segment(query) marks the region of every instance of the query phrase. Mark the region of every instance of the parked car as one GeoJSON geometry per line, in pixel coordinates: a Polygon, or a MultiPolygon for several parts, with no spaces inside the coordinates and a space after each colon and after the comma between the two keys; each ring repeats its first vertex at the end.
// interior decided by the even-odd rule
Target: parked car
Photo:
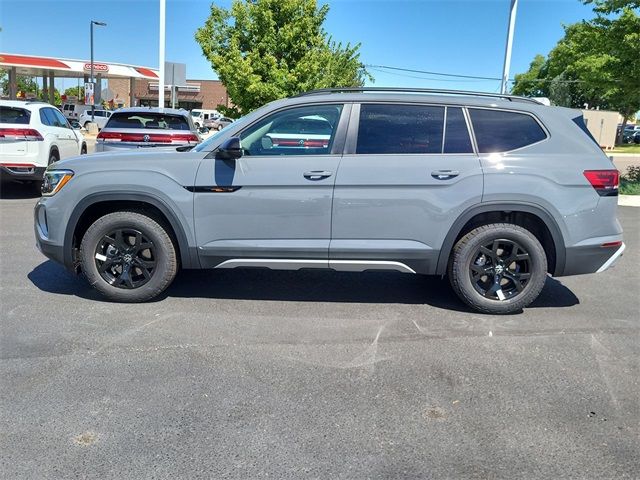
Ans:
{"type": "Polygon", "coordinates": [[[222,115],[218,111],[214,110],[200,109],[193,109],[190,114],[196,129],[199,129],[205,127],[205,122],[209,120],[218,118],[222,115]]]}
{"type": "Polygon", "coordinates": [[[58,109],[47,103],[36,101],[18,101],[0,100],[0,176],[7,178],[23,181],[42,181],[44,172],[47,166],[59,160],[68,158],[87,153],[87,146],[85,140],[79,132],[72,129],[67,120],[58,109]]]}
{"type": "Polygon", "coordinates": [[[68,103],[64,103],[61,107],[61,111],[66,118],[70,120],[73,119],[77,120],[83,112],[91,109],[91,106],[82,104],[68,103]]]}
{"type": "MultiPolygon", "coordinates": [[[[93,113],[93,120],[97,125],[99,130],[103,129],[111,116],[112,112],[105,110],[99,110],[95,109],[93,113]]],[[[92,113],[90,109],[83,112],[80,116],[78,121],[85,129],[87,126],[92,120],[92,113]]]]}
{"type": "Polygon", "coordinates": [[[35,207],[35,233],[38,246],[45,255],[85,275],[91,285],[112,301],[137,302],[153,299],[172,282],[178,269],[255,267],[277,269],[323,268],[344,271],[388,270],[410,274],[447,275],[456,294],[473,309],[490,314],[516,313],[536,299],[548,277],[601,272],[612,266],[626,249],[617,217],[618,172],[589,133],[579,110],[546,106],[527,98],[496,94],[393,89],[360,88],[316,91],[271,103],[238,120],[189,151],[113,153],[94,157],[90,163],[71,158],[47,169],[44,196],[35,207]],[[298,145],[283,145],[273,141],[284,125],[296,125],[298,145]],[[303,131],[318,122],[330,129],[328,141],[315,139],[316,131],[303,131]]]}
{"type": "Polygon", "coordinates": [[[78,120],[68,120],[69,123],[71,127],[75,130],[80,130],[83,128],[81,124],[80,124],[78,120]]]}
{"type": "Polygon", "coordinates": [[[97,136],[96,147],[96,152],[111,151],[121,151],[125,149],[156,148],[155,150],[166,148],[172,149],[197,145],[201,140],[189,115],[185,110],[166,109],[162,111],[156,108],[138,107],[120,109],[114,112],[105,126],[97,136]]]}
{"type": "Polygon", "coordinates": [[[218,118],[206,120],[204,122],[204,127],[210,129],[217,130],[221,130],[225,127],[232,123],[233,123],[233,119],[226,117],[218,117],[218,118]]]}

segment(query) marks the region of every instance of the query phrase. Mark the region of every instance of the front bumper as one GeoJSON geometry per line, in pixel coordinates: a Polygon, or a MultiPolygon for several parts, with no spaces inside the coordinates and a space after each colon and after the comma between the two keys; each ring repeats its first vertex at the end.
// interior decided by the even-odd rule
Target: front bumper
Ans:
{"type": "Polygon", "coordinates": [[[65,264],[64,251],[64,247],[49,238],[49,221],[47,214],[45,203],[41,199],[36,205],[34,209],[34,229],[36,244],[36,246],[40,252],[50,259],[64,265],[68,268],[72,267],[65,264]]]}

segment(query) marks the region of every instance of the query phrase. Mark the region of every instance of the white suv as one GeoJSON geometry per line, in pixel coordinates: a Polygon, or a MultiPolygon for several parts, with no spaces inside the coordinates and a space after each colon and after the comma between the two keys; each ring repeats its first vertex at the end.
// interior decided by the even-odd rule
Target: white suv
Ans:
{"type": "MultiPolygon", "coordinates": [[[[99,129],[103,129],[107,122],[112,112],[105,110],[94,110],[94,123],[96,123],[99,129]]],[[[78,118],[80,125],[87,129],[87,124],[92,121],[92,114],[90,109],[83,112],[78,118]]]]}
{"type": "Polygon", "coordinates": [[[72,129],[67,120],[58,109],[45,102],[0,100],[0,176],[14,179],[28,181],[41,181],[45,170],[48,165],[59,160],[87,153],[87,146],[83,136],[77,131],[72,129]]]}

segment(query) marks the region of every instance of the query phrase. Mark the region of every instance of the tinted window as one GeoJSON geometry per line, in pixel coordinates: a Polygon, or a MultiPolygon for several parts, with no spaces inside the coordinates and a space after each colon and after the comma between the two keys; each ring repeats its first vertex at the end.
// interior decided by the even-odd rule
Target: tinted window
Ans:
{"type": "Polygon", "coordinates": [[[469,109],[471,119],[478,147],[479,153],[503,152],[523,147],[537,142],[546,138],[546,134],[534,118],[529,115],[514,112],[480,109],[469,109]]]}
{"type": "Polygon", "coordinates": [[[46,108],[41,111],[42,113],[43,111],[47,121],[46,124],[47,125],[54,127],[60,127],[62,126],[57,118],[55,114],[55,111],[51,108],[46,108]]]}
{"type": "Polygon", "coordinates": [[[66,128],[69,128],[66,119],[60,111],[56,109],[55,110],[51,109],[56,119],[58,126],[66,128]]]}
{"type": "Polygon", "coordinates": [[[240,134],[243,149],[247,155],[313,155],[330,153],[332,144],[342,109],[342,105],[322,105],[293,108],[275,113],[266,117],[240,134]]]}
{"type": "Polygon", "coordinates": [[[444,107],[440,107],[413,105],[388,105],[362,104],[361,108],[356,153],[361,154],[375,154],[442,153],[444,114],[444,107]]]}
{"type": "Polygon", "coordinates": [[[190,130],[189,124],[186,118],[180,115],[174,115],[149,112],[132,112],[128,113],[114,112],[110,117],[108,122],[105,128],[122,128],[166,130],[190,130]]]}
{"type": "Polygon", "coordinates": [[[26,109],[4,106],[0,106],[0,123],[29,124],[30,120],[30,112],[26,109]]]}
{"type": "Polygon", "coordinates": [[[445,139],[443,153],[472,153],[473,151],[470,137],[462,109],[458,107],[447,107],[446,116],[445,139]]]}

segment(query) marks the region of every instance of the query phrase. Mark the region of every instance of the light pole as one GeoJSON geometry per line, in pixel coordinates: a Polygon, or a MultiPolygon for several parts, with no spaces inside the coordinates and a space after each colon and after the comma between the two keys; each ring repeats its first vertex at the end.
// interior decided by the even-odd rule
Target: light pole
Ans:
{"type": "Polygon", "coordinates": [[[501,86],[501,94],[507,94],[509,72],[510,68],[514,29],[518,4],[518,0],[510,0],[510,12],[509,23],[506,46],[505,49],[505,55],[503,69],[503,76],[501,86]]]}
{"type": "MultiPolygon", "coordinates": [[[[91,82],[94,86],[94,99],[95,97],[94,70],[94,64],[93,33],[93,29],[94,25],[102,26],[106,26],[108,24],[101,22],[90,20],[90,56],[91,68],[90,72],[91,76],[91,82]]],[[[92,102],[91,109],[91,121],[93,124],[94,120],[95,101],[92,102]]]]}

